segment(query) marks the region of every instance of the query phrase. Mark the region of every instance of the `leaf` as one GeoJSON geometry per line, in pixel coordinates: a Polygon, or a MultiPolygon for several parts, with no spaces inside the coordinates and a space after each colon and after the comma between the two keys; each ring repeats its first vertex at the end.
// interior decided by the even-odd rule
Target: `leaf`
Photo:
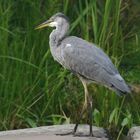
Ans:
{"type": "Polygon", "coordinates": [[[94,109],[93,116],[94,114],[94,119],[95,123],[99,126],[100,120],[100,116],[101,116],[100,112],[96,109],[94,109]]]}
{"type": "Polygon", "coordinates": [[[37,127],[36,122],[35,123],[32,119],[28,118],[27,117],[26,122],[32,127],[37,127]]]}
{"type": "Polygon", "coordinates": [[[118,111],[118,108],[115,108],[112,112],[109,119],[109,123],[112,123],[114,118],[115,118],[116,115],[118,111]]]}
{"type": "Polygon", "coordinates": [[[128,118],[124,118],[121,124],[123,127],[127,125],[128,123],[129,125],[129,119],[128,118]]]}

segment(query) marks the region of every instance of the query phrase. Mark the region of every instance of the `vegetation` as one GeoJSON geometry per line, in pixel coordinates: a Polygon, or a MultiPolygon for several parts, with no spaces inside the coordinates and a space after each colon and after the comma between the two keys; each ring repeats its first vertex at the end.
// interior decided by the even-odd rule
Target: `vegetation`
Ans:
{"type": "MultiPolygon", "coordinates": [[[[65,13],[71,19],[71,25],[70,34],[76,35],[99,45],[110,57],[119,70],[121,74],[130,85],[136,85],[140,84],[140,66],[139,62],[140,58],[140,9],[140,4],[139,0],[116,0],[87,0],[83,1],[79,0],[32,0],[0,0],[0,83],[0,130],[5,130],[56,124],[69,123],[75,123],[78,118],[78,115],[82,107],[84,92],[81,84],[77,78],[64,69],[52,59],[49,49],[48,37],[51,29],[39,31],[35,31],[34,27],[58,11],[65,13]]],[[[103,87],[96,85],[91,85],[89,88],[94,100],[93,124],[99,126],[107,128],[117,140],[121,135],[126,134],[129,128],[136,125],[140,125],[140,95],[137,91],[137,94],[133,93],[134,97],[124,97],[120,98],[111,91],[103,87]]],[[[88,121],[85,115],[81,123],[86,123],[88,121]]]]}

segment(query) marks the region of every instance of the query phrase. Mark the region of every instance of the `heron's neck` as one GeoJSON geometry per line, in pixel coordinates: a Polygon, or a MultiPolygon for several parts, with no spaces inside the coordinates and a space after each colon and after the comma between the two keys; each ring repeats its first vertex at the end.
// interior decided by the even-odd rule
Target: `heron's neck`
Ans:
{"type": "Polygon", "coordinates": [[[54,29],[50,35],[50,40],[49,44],[50,42],[50,47],[58,47],[59,43],[60,45],[62,40],[63,40],[67,33],[69,28],[69,25],[67,24],[62,25],[64,26],[59,26],[55,28],[57,29],[54,29]]]}

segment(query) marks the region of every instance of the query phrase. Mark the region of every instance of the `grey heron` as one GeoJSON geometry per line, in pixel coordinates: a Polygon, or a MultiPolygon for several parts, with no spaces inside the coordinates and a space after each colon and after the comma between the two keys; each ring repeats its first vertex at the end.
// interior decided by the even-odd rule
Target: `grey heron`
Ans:
{"type": "MultiPolygon", "coordinates": [[[[127,85],[110,59],[101,49],[94,44],[90,43],[83,39],[75,36],[68,36],[69,24],[69,19],[62,13],[57,13],[51,17],[50,18],[50,19],[44,22],[35,28],[38,29],[43,28],[48,26],[52,27],[56,27],[55,28],[51,33],[49,37],[49,42],[51,53],[54,59],[55,60],[59,63],[65,68],[69,70],[79,77],[83,85],[85,94],[85,101],[80,115],[80,119],[79,120],[82,118],[82,115],[86,109],[89,109],[89,114],[90,118],[89,127],[90,131],[89,135],[93,137],[92,126],[92,98],[88,91],[87,86],[91,82],[103,85],[113,90],[119,95],[123,95],[127,93],[130,93],[130,89],[128,85],[127,85]]],[[[79,121],[75,125],[74,129],[73,134],[75,134],[79,123],[79,121]]]]}

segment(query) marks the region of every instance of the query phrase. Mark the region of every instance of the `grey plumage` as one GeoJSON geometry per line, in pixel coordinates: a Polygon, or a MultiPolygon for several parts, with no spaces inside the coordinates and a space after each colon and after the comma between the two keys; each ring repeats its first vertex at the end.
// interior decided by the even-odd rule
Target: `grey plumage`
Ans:
{"type": "Polygon", "coordinates": [[[96,47],[96,45],[89,43],[86,41],[82,39],[72,36],[73,37],[68,37],[63,40],[61,44],[62,48],[61,46],[61,61],[66,68],[71,70],[80,75],[84,77],[88,80],[98,83],[99,83],[110,88],[114,90],[118,93],[125,93],[130,92],[129,88],[126,84],[122,77],[121,77],[119,73],[109,58],[100,48],[96,47]],[[71,46],[67,46],[66,44],[71,44],[71,46]]]}
{"type": "MultiPolygon", "coordinates": [[[[94,135],[92,133],[92,98],[89,94],[88,92],[87,85],[89,82],[94,82],[105,86],[113,90],[119,95],[125,94],[126,93],[130,93],[130,90],[128,86],[115,67],[109,58],[100,48],[95,45],[75,36],[69,36],[67,35],[69,28],[69,21],[67,17],[63,14],[62,13],[58,13],[53,16],[47,21],[38,26],[37,29],[42,28],[47,26],[56,27],[56,29],[54,29],[50,35],[49,44],[50,44],[50,48],[53,58],[64,67],[69,70],[76,74],[80,79],[84,87],[85,93],[85,102],[83,108],[81,112],[80,117],[81,118],[84,111],[89,107],[90,117],[90,135],[94,135]]],[[[79,120],[75,127],[73,133],[75,134],[76,131],[79,123],[79,120]]]]}
{"type": "Polygon", "coordinates": [[[73,36],[66,36],[67,32],[69,28],[69,23],[67,19],[64,15],[60,13],[59,15],[59,13],[52,17],[54,18],[57,23],[58,20],[58,25],[55,30],[51,33],[50,38],[50,42],[51,52],[55,60],[56,60],[64,67],[81,76],[92,82],[92,81],[103,85],[109,88],[114,90],[118,94],[129,93],[130,91],[129,87],[128,86],[120,75],[118,71],[113,64],[109,58],[100,48],[96,47],[96,45],[90,43],[80,38],[73,36]]]}

